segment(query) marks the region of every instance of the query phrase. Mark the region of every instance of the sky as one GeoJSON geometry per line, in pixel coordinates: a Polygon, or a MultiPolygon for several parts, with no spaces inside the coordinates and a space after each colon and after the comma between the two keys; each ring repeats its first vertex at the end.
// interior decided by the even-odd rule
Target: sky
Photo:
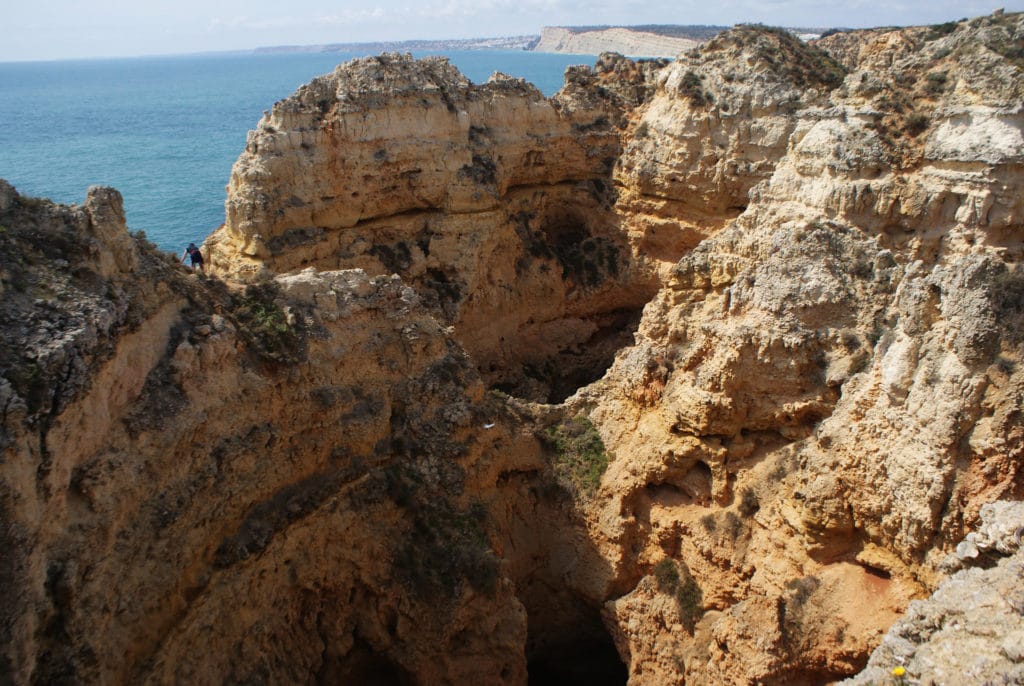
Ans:
{"type": "Polygon", "coordinates": [[[261,46],[480,37],[538,34],[543,26],[578,25],[695,24],[729,25],[744,22],[806,27],[858,27],[939,23],[964,17],[988,14],[1000,6],[1011,12],[1024,10],[1024,0],[768,0],[490,0],[388,0],[373,4],[319,0],[9,0],[0,13],[0,61],[12,61],[127,56],[249,49],[261,46]]]}

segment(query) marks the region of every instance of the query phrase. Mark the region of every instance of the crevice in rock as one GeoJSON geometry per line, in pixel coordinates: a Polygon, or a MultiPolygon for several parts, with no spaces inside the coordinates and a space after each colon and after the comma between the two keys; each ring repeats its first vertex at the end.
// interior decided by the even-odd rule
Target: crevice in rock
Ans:
{"type": "Polygon", "coordinates": [[[410,686],[415,683],[414,679],[396,663],[374,652],[368,644],[357,637],[353,648],[343,656],[332,655],[329,651],[324,657],[324,661],[313,682],[318,685],[347,684],[366,686],[410,686]]]}
{"type": "Polygon", "coordinates": [[[526,639],[523,648],[529,684],[543,686],[547,684],[626,684],[629,671],[616,648],[614,627],[606,622],[603,614],[604,602],[615,593],[608,585],[615,575],[589,538],[580,534],[582,525],[577,499],[546,469],[542,472],[505,474],[499,480],[511,496],[520,495],[512,504],[511,519],[500,524],[504,532],[508,574],[515,587],[515,596],[526,612],[526,639]]]}
{"type": "Polygon", "coordinates": [[[587,684],[591,686],[621,686],[627,682],[628,671],[602,621],[598,609],[581,602],[577,607],[561,608],[566,613],[558,617],[550,613],[544,618],[536,617],[534,613],[529,613],[529,632],[526,649],[530,686],[551,686],[567,684],[587,684]]]}
{"type": "Polygon", "coordinates": [[[606,200],[591,185],[581,184],[571,193],[556,197],[549,192],[530,198],[520,211],[509,216],[519,246],[514,264],[516,279],[511,299],[520,301],[519,307],[508,307],[506,295],[493,300],[502,318],[490,323],[496,335],[485,337],[466,330],[481,318],[482,305],[473,304],[456,327],[486,382],[496,389],[530,401],[558,404],[605,374],[619,350],[632,344],[644,306],[658,289],[652,277],[633,263],[630,249],[625,245],[619,219],[606,206],[606,200]]]}
{"type": "MultiPolygon", "coordinates": [[[[596,329],[586,340],[554,349],[543,361],[524,364],[521,368],[504,370],[491,369],[490,377],[499,376],[501,380],[492,384],[492,388],[529,400],[555,404],[563,402],[580,388],[601,379],[611,365],[618,351],[633,343],[633,336],[639,324],[642,308],[624,308],[600,314],[580,323],[592,325],[596,329]]],[[[549,323],[552,328],[557,324],[549,323]]]]}

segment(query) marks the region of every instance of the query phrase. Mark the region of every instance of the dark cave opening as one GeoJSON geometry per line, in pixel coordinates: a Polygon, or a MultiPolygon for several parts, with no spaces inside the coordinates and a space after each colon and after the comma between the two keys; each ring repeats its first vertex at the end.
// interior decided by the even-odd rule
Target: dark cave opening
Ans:
{"type": "Polygon", "coordinates": [[[538,627],[532,616],[530,623],[530,636],[527,643],[528,682],[529,686],[564,686],[568,684],[586,684],[590,686],[623,686],[628,681],[628,670],[619,655],[612,639],[605,628],[597,608],[579,608],[572,621],[538,627]]]}
{"type": "Polygon", "coordinates": [[[543,230],[545,245],[560,265],[562,278],[568,283],[584,287],[592,288],[617,278],[622,267],[623,259],[622,251],[615,240],[607,236],[594,236],[582,220],[576,220],[566,220],[546,226],[543,230]]]}
{"type": "Polygon", "coordinates": [[[581,388],[602,378],[612,364],[618,351],[634,343],[634,334],[638,328],[642,312],[641,308],[621,308],[609,312],[597,314],[590,317],[597,329],[585,340],[575,345],[552,351],[544,358],[523,364],[515,375],[494,383],[492,387],[513,396],[536,402],[555,404],[563,402],[581,388]]]}
{"type": "Polygon", "coordinates": [[[587,227],[585,220],[578,216],[562,217],[554,221],[550,221],[542,230],[545,242],[556,255],[561,251],[571,250],[590,237],[590,232],[587,227]]]}
{"type": "Polygon", "coordinates": [[[519,245],[515,260],[516,283],[506,282],[508,269],[497,268],[494,293],[484,292],[482,303],[493,304],[497,319],[490,328],[484,304],[474,304],[469,321],[475,334],[466,336],[482,377],[492,388],[530,402],[558,404],[604,376],[619,351],[632,345],[644,308],[660,287],[654,274],[634,262],[632,252],[618,218],[605,202],[604,187],[582,185],[564,194],[532,197],[529,208],[510,216],[519,245]],[[477,329],[491,329],[492,335],[476,336],[477,329]],[[514,302],[521,298],[519,310],[514,302]]]}
{"type": "Polygon", "coordinates": [[[316,684],[324,686],[330,685],[345,686],[412,686],[415,682],[411,675],[394,662],[376,653],[364,642],[357,638],[354,647],[344,656],[333,655],[329,652],[324,655],[324,662],[315,679],[316,684]]]}
{"type": "Polygon", "coordinates": [[[625,308],[595,316],[598,330],[576,350],[562,351],[550,362],[554,372],[550,377],[549,403],[561,403],[580,388],[601,379],[613,362],[619,350],[633,344],[635,332],[639,326],[642,310],[625,308]]]}

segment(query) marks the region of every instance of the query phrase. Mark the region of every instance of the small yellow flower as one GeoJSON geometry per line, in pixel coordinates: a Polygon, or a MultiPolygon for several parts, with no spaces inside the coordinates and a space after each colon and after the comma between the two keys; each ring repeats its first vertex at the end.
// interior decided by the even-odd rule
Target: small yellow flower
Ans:
{"type": "Polygon", "coordinates": [[[905,667],[898,666],[892,669],[892,675],[896,677],[903,677],[906,673],[905,667]]]}

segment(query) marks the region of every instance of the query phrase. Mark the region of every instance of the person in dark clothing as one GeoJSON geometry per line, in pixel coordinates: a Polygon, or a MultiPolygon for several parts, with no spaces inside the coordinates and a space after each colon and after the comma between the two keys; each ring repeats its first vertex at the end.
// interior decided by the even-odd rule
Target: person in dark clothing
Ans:
{"type": "Polygon", "coordinates": [[[183,253],[181,260],[183,263],[186,257],[190,258],[191,262],[191,267],[193,271],[198,270],[205,273],[203,265],[204,263],[203,257],[199,249],[194,243],[190,243],[183,253]]]}

